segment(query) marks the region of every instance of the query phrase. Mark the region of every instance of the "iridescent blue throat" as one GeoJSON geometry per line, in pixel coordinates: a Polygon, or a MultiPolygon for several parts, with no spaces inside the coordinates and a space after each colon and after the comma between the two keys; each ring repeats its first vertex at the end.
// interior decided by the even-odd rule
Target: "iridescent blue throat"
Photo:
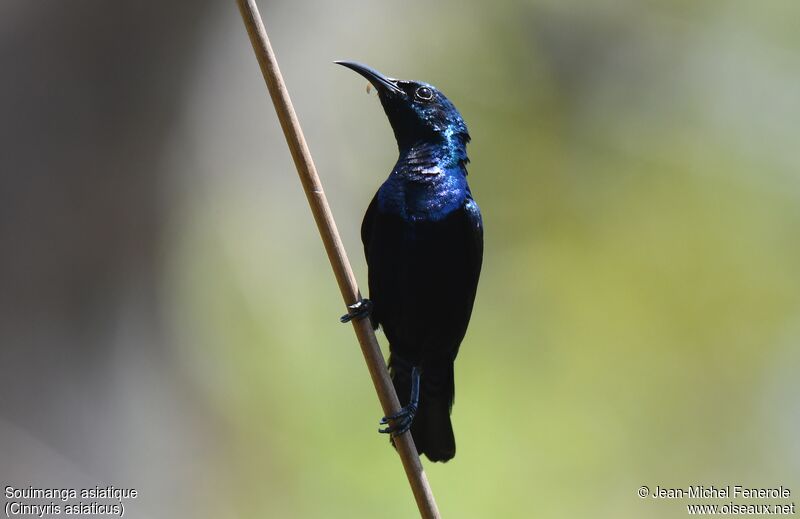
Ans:
{"type": "Polygon", "coordinates": [[[440,220],[461,207],[470,193],[466,178],[468,159],[465,146],[470,137],[463,133],[445,132],[440,140],[433,142],[419,142],[400,152],[399,158],[391,174],[378,191],[378,208],[383,212],[397,215],[412,222],[440,220]]]}

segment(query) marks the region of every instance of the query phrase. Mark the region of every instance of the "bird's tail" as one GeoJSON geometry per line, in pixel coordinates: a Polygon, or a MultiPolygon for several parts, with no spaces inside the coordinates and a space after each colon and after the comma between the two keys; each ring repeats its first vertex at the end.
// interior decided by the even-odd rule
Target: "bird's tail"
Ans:
{"type": "MultiPolygon", "coordinates": [[[[420,388],[419,405],[410,430],[419,454],[424,454],[432,461],[446,462],[455,456],[455,440],[450,418],[450,413],[454,396],[453,362],[446,362],[440,366],[425,367],[422,372],[420,388]]],[[[403,407],[409,403],[411,388],[411,372],[413,368],[399,359],[390,357],[389,365],[395,389],[403,407]]]]}

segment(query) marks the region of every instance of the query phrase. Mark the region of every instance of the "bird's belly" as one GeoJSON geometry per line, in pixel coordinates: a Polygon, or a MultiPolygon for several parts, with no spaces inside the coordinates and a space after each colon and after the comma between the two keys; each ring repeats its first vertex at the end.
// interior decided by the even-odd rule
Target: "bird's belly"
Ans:
{"type": "Polygon", "coordinates": [[[468,247],[467,236],[458,230],[455,223],[446,219],[442,221],[401,222],[393,232],[382,233],[386,239],[379,240],[375,245],[384,249],[378,254],[383,260],[380,265],[370,265],[370,269],[377,268],[382,281],[379,300],[375,301],[382,326],[394,353],[401,355],[408,361],[416,363],[432,357],[453,358],[464,333],[471,309],[474,292],[470,293],[469,274],[463,270],[463,259],[468,247]]]}

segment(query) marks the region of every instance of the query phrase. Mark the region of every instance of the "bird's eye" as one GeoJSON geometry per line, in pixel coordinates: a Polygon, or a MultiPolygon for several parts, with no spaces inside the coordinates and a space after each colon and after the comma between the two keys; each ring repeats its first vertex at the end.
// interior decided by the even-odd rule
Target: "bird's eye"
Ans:
{"type": "Polygon", "coordinates": [[[423,86],[423,87],[418,88],[416,91],[416,97],[419,99],[424,100],[428,100],[432,99],[433,95],[433,93],[431,89],[423,86]]]}

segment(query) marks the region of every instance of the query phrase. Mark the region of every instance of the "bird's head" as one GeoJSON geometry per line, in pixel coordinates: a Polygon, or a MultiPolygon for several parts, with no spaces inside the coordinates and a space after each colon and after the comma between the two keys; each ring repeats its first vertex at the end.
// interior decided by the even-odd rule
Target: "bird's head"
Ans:
{"type": "Polygon", "coordinates": [[[465,145],[470,139],[466,125],[457,109],[440,91],[431,85],[423,82],[390,78],[363,64],[347,61],[337,61],[337,63],[353,70],[366,78],[376,89],[387,116],[394,131],[398,146],[402,150],[407,149],[419,143],[434,143],[438,142],[465,145]]]}

